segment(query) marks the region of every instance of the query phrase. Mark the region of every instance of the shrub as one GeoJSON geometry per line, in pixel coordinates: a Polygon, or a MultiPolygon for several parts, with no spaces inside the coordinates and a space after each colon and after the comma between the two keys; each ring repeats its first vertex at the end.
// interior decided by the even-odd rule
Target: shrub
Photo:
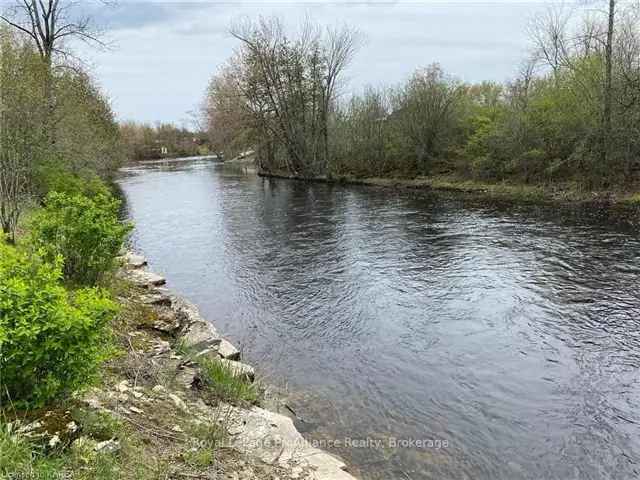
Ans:
{"type": "Polygon", "coordinates": [[[47,193],[52,192],[64,193],[68,195],[83,195],[91,197],[99,195],[109,195],[109,188],[94,172],[88,171],[78,174],[72,173],[65,169],[60,167],[60,163],[57,158],[55,162],[47,162],[37,171],[36,178],[36,189],[41,196],[45,196],[47,193]]]}
{"type": "Polygon", "coordinates": [[[130,226],[119,221],[118,214],[120,202],[111,195],[101,193],[92,198],[77,194],[71,195],[55,192],[47,196],[45,206],[34,218],[31,223],[31,242],[35,249],[41,251],[47,260],[51,261],[58,256],[62,256],[64,278],[73,283],[87,285],[95,284],[104,274],[113,268],[115,259],[129,230],[130,226]]]}
{"type": "Polygon", "coordinates": [[[99,365],[109,352],[109,323],[116,311],[116,304],[98,289],[83,289],[70,293],[60,284],[61,274],[60,260],[53,263],[44,262],[39,256],[25,253],[0,243],[0,399],[10,400],[19,407],[40,406],[85,385],[95,377],[99,365]]]}

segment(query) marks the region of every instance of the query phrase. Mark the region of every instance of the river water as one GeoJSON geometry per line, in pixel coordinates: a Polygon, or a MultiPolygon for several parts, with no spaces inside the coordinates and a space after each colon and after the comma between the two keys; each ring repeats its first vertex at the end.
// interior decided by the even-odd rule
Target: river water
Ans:
{"type": "Polygon", "coordinates": [[[136,225],[132,242],[149,258],[152,269],[166,275],[171,288],[193,300],[222,333],[243,347],[245,359],[259,367],[267,381],[287,386],[304,435],[343,457],[363,480],[415,479],[640,479],[640,236],[637,227],[610,219],[609,212],[547,206],[508,206],[451,195],[261,179],[214,163],[197,161],[149,163],[125,170],[119,182],[127,198],[129,214],[136,225]]]}

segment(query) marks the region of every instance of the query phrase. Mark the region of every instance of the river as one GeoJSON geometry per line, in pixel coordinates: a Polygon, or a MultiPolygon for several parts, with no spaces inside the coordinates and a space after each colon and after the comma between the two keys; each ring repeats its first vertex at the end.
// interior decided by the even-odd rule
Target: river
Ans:
{"type": "Polygon", "coordinates": [[[551,206],[512,206],[455,195],[262,179],[205,160],[148,163],[125,169],[119,183],[127,199],[129,215],[136,225],[131,242],[148,257],[152,269],[167,276],[170,288],[190,298],[224,335],[243,347],[245,358],[259,369],[266,381],[286,387],[306,437],[341,455],[363,480],[640,479],[640,235],[637,227],[613,220],[607,211],[551,206]]]}

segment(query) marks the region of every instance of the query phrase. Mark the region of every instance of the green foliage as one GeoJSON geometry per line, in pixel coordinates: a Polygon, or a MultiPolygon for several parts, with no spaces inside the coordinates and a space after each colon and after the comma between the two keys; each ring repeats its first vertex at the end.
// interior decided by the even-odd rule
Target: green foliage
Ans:
{"type": "Polygon", "coordinates": [[[86,170],[81,173],[73,173],[67,169],[57,161],[47,161],[38,169],[36,177],[37,178],[36,191],[45,197],[48,192],[56,192],[71,195],[83,195],[92,198],[99,196],[108,196],[112,194],[104,181],[92,170],[86,170]]]}
{"type": "Polygon", "coordinates": [[[235,375],[231,368],[230,368],[220,361],[206,357],[196,359],[200,366],[205,386],[210,393],[221,400],[233,403],[248,403],[253,404],[257,402],[259,395],[256,385],[239,376],[235,375]]]}
{"type": "Polygon", "coordinates": [[[40,478],[45,479],[62,477],[63,468],[61,460],[44,456],[42,450],[29,442],[25,436],[19,430],[20,424],[6,422],[0,418],[0,478],[40,478]]]}
{"type": "Polygon", "coordinates": [[[68,194],[53,192],[47,196],[44,207],[31,221],[31,242],[35,249],[44,253],[45,258],[51,261],[59,256],[63,259],[64,278],[73,283],[88,285],[95,284],[104,274],[112,269],[123,242],[131,227],[119,221],[118,214],[120,202],[109,194],[99,193],[92,198],[78,194],[68,194]]]}
{"type": "Polygon", "coordinates": [[[245,403],[254,404],[258,402],[260,396],[258,388],[255,384],[250,382],[242,376],[235,375],[232,369],[217,359],[213,359],[203,355],[195,357],[195,353],[181,342],[177,344],[176,349],[179,354],[189,358],[199,364],[204,385],[207,391],[214,397],[221,400],[233,403],[245,403]]]}
{"type": "Polygon", "coordinates": [[[99,365],[109,353],[109,323],[118,308],[104,293],[97,289],[83,289],[70,293],[59,283],[62,275],[59,259],[51,263],[43,261],[39,256],[22,252],[0,243],[0,399],[9,400],[20,406],[40,406],[84,386],[95,377],[99,365]]]}

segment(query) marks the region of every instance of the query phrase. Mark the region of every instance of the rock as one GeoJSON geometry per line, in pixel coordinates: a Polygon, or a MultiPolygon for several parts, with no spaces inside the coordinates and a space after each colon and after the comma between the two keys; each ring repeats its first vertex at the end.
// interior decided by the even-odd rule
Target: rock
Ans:
{"type": "Polygon", "coordinates": [[[183,366],[176,374],[176,381],[183,386],[188,389],[192,388],[198,377],[198,372],[195,368],[188,366],[183,366]]]}
{"type": "Polygon", "coordinates": [[[127,278],[135,284],[140,287],[147,288],[154,286],[160,286],[166,284],[166,279],[161,276],[151,272],[140,270],[134,270],[126,274],[127,278]]]}
{"type": "Polygon", "coordinates": [[[222,339],[218,348],[218,353],[220,357],[231,360],[238,360],[240,357],[240,351],[232,344],[226,340],[222,339]]]}
{"type": "Polygon", "coordinates": [[[144,411],[134,406],[132,406],[128,408],[131,412],[139,414],[143,414],[144,412],[144,411]]]}
{"type": "Polygon", "coordinates": [[[115,453],[119,451],[121,447],[119,441],[113,439],[97,443],[94,448],[96,452],[108,454],[115,453]]]}
{"type": "Polygon", "coordinates": [[[138,255],[130,252],[125,255],[124,259],[129,267],[137,269],[147,265],[147,261],[144,256],[138,255]]]}
{"type": "Polygon", "coordinates": [[[152,388],[152,392],[157,395],[161,395],[166,394],[167,391],[165,387],[161,385],[156,385],[152,388]]]}
{"type": "Polygon", "coordinates": [[[180,329],[181,325],[177,318],[177,316],[172,310],[163,308],[158,314],[157,320],[153,322],[152,327],[155,330],[172,335],[176,333],[180,329]]]}
{"type": "Polygon", "coordinates": [[[123,393],[128,391],[129,389],[129,383],[127,380],[123,380],[116,386],[116,390],[119,392],[123,393]]]}
{"type": "Polygon", "coordinates": [[[168,396],[177,408],[183,411],[184,412],[188,412],[188,408],[184,401],[181,399],[176,395],[172,393],[171,392],[168,396]]]}
{"type": "Polygon", "coordinates": [[[200,321],[206,321],[201,316],[197,307],[193,304],[178,296],[172,296],[172,308],[176,314],[176,316],[182,327],[186,329],[192,323],[200,321]]]}
{"type": "Polygon", "coordinates": [[[185,347],[199,352],[212,347],[217,347],[221,342],[221,338],[216,329],[209,323],[203,320],[199,320],[194,322],[193,322],[186,327],[181,339],[185,347]]]}
{"type": "Polygon", "coordinates": [[[159,306],[163,306],[170,307],[172,303],[172,300],[170,296],[164,293],[156,291],[148,294],[140,295],[138,298],[140,302],[146,305],[159,306]]]}
{"type": "Polygon", "coordinates": [[[138,391],[133,391],[133,394],[134,398],[139,399],[140,399],[144,396],[143,393],[142,393],[138,391]]]}
{"type": "Polygon", "coordinates": [[[155,356],[159,356],[171,351],[171,347],[168,341],[158,341],[154,346],[153,350],[155,356]]]}
{"type": "Polygon", "coordinates": [[[311,475],[304,478],[312,478],[318,480],[357,480],[345,471],[346,467],[343,461],[336,457],[314,447],[302,437],[295,427],[292,420],[288,417],[255,407],[250,410],[243,410],[233,407],[232,414],[229,418],[228,425],[230,433],[230,444],[233,449],[248,456],[256,457],[267,464],[276,465],[289,469],[293,466],[298,467],[295,471],[299,475],[300,469],[312,471],[311,475]]]}
{"type": "Polygon", "coordinates": [[[251,381],[253,381],[255,377],[255,371],[253,367],[244,363],[236,361],[224,359],[217,360],[227,367],[232,373],[236,377],[243,377],[251,381]]]}
{"type": "Polygon", "coordinates": [[[58,434],[56,432],[51,438],[48,443],[48,445],[50,448],[54,448],[56,445],[60,443],[60,438],[58,434]]]}

